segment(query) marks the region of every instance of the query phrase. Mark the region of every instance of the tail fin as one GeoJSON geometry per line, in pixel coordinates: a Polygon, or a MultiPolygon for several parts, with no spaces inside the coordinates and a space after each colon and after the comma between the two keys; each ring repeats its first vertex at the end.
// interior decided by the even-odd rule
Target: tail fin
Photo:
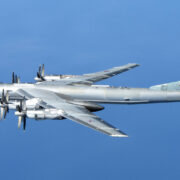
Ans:
{"type": "Polygon", "coordinates": [[[155,90],[170,91],[180,91],[180,81],[176,82],[174,82],[158,85],[157,85],[150,87],[150,89],[155,90]]]}

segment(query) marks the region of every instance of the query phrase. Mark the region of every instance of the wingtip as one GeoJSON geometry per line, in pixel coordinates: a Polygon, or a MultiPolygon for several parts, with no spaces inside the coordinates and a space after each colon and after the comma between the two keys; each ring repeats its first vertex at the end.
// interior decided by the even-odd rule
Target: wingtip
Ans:
{"type": "Polygon", "coordinates": [[[136,66],[140,66],[140,64],[136,63],[130,63],[136,66]]]}
{"type": "Polygon", "coordinates": [[[140,66],[140,64],[136,63],[130,63],[126,65],[130,66],[134,67],[132,68],[140,66]]]}
{"type": "Polygon", "coordinates": [[[122,135],[116,134],[118,135],[111,135],[111,137],[126,138],[130,137],[129,136],[125,134],[120,134],[122,135]]]}

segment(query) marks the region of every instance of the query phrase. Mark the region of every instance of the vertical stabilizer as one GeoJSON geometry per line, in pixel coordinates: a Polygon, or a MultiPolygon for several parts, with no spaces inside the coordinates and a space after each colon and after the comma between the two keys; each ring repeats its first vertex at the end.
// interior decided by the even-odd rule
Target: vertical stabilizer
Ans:
{"type": "Polygon", "coordinates": [[[180,91],[180,81],[176,82],[174,82],[163,84],[157,85],[150,87],[150,89],[155,90],[170,91],[180,91]]]}

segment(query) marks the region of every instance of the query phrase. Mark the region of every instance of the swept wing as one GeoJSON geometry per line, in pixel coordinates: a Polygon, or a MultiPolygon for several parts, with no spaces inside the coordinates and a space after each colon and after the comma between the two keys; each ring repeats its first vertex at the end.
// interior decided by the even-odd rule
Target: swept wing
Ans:
{"type": "Polygon", "coordinates": [[[91,81],[93,83],[106,79],[107,79],[114,76],[127,71],[140,65],[136,64],[128,64],[123,66],[117,67],[116,67],[103,71],[95,73],[87,74],[85,74],[83,75],[86,81],[91,81]]]}
{"type": "Polygon", "coordinates": [[[132,69],[140,65],[137,64],[128,64],[123,66],[117,67],[115,67],[104,71],[88,74],[84,74],[80,76],[70,77],[66,79],[61,79],[57,81],[50,81],[41,82],[41,84],[62,84],[69,85],[79,84],[92,85],[92,84],[102,80],[107,79],[114,76],[127,71],[132,69]]]}
{"type": "Polygon", "coordinates": [[[60,110],[62,110],[62,116],[73,121],[86,126],[93,129],[101,132],[114,137],[127,137],[127,135],[114,127],[92,113],[83,106],[73,104],[73,103],[72,99],[65,96],[62,99],[62,96],[53,92],[45,90],[38,89],[21,89],[16,92],[20,95],[20,96],[25,97],[27,98],[25,99],[38,98],[42,100],[38,104],[44,108],[54,108],[60,110]]]}

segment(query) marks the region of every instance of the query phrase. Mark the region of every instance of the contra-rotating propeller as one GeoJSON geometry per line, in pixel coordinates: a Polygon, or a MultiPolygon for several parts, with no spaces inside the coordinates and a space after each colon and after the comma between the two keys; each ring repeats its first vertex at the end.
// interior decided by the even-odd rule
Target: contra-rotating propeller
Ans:
{"type": "Polygon", "coordinates": [[[26,113],[27,108],[26,107],[26,103],[25,98],[22,100],[20,100],[20,105],[16,106],[18,107],[16,108],[19,113],[18,116],[18,128],[20,128],[23,121],[23,129],[25,132],[26,128],[26,116],[27,118],[26,113]]]}
{"type": "Polygon", "coordinates": [[[16,75],[15,74],[13,71],[12,76],[12,84],[16,83],[20,83],[20,77],[19,77],[16,75]]]}
{"type": "Polygon", "coordinates": [[[45,73],[45,68],[43,63],[42,67],[40,64],[39,69],[37,73],[37,77],[43,81],[46,79],[44,79],[45,73]]]}
{"type": "Polygon", "coordinates": [[[0,107],[1,105],[1,120],[3,119],[3,115],[5,120],[7,114],[9,111],[9,105],[8,107],[9,101],[9,94],[7,90],[6,95],[4,90],[3,88],[2,92],[0,104],[1,103],[0,107]]]}

